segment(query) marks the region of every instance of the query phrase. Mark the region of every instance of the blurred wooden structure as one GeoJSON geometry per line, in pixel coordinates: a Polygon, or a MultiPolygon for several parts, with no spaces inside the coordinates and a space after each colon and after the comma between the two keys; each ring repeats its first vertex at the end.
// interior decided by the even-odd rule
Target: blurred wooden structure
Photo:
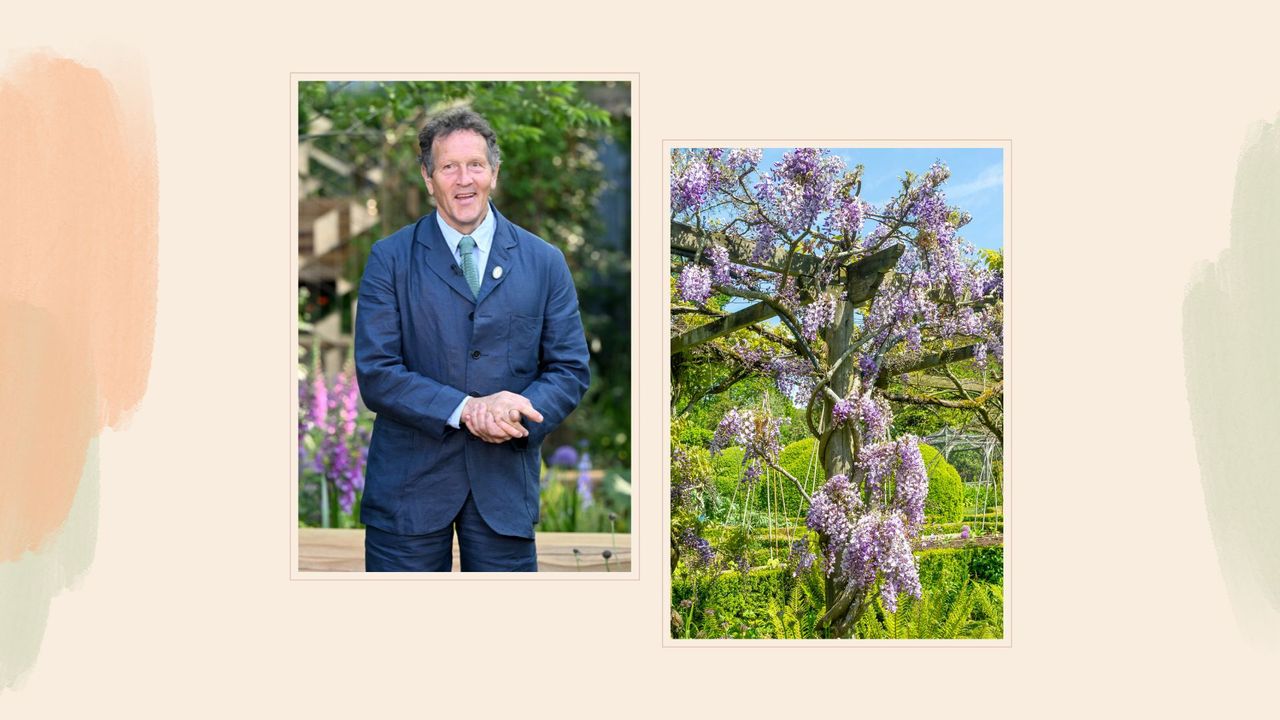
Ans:
{"type": "MultiPolygon", "coordinates": [[[[540,572],[629,572],[631,568],[631,536],[627,534],[591,533],[538,533],[536,538],[540,572]],[[602,552],[608,548],[613,556],[606,562],[602,552]],[[575,561],[574,548],[579,551],[575,561]]],[[[364,531],[356,529],[299,528],[298,533],[298,571],[347,572],[362,572],[364,568],[364,531]]],[[[455,540],[453,572],[460,572],[455,540]]]]}
{"type": "MultiPolygon", "coordinates": [[[[317,342],[322,355],[321,366],[328,375],[341,368],[351,342],[350,334],[342,331],[340,307],[345,296],[353,292],[354,286],[347,274],[352,248],[351,240],[379,222],[377,201],[370,197],[318,197],[321,184],[313,174],[313,164],[334,173],[348,175],[357,172],[353,166],[316,148],[311,140],[299,142],[299,191],[297,248],[299,286],[330,287],[333,294],[333,310],[313,324],[307,324],[299,329],[299,344],[306,349],[317,342]]],[[[371,171],[361,176],[375,185],[381,181],[382,173],[371,171]]],[[[310,129],[317,132],[329,129],[326,123],[310,129]]]]}

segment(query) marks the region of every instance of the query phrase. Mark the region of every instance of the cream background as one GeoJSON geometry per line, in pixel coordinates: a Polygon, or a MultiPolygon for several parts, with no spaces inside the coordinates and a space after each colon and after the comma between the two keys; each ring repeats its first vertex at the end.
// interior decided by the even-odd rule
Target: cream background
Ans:
{"type": "Polygon", "coordinates": [[[850,713],[1195,716],[1272,712],[1279,655],[1245,642],[1232,617],[1206,518],[1185,400],[1180,332],[1182,300],[1192,267],[1226,247],[1236,160],[1250,125],[1280,112],[1273,48],[1277,17],[1224,2],[1189,11],[1076,3],[1043,10],[919,2],[825,11],[792,2],[759,14],[680,3],[609,21],[598,3],[452,10],[428,4],[400,7],[324,3],[278,11],[258,2],[239,12],[94,6],[22,10],[23,19],[0,26],[0,48],[47,47],[94,64],[142,60],[150,68],[161,178],[160,276],[157,333],[149,391],[128,428],[100,438],[101,501],[96,559],[78,587],[54,599],[40,657],[21,687],[0,695],[3,717],[61,717],[115,709],[141,716],[327,716],[408,712],[457,716],[690,714],[721,708],[745,717],[821,707],[850,713]],[[610,583],[302,582],[289,580],[291,367],[279,360],[290,348],[290,72],[639,71],[640,177],[639,427],[635,428],[638,482],[660,483],[664,353],[663,138],[1011,138],[1013,198],[1009,261],[1010,442],[1017,504],[1011,648],[664,648],[660,503],[648,502],[639,520],[639,581],[610,583]]]}

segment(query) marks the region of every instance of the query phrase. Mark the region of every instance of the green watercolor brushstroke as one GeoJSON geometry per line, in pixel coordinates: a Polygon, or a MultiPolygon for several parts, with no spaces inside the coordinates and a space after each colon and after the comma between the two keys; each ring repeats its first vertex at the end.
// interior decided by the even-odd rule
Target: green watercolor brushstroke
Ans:
{"type": "Polygon", "coordinates": [[[96,546],[99,510],[99,481],[98,438],[93,436],[88,443],[84,466],[75,495],[63,525],[35,552],[29,551],[14,561],[0,563],[0,691],[17,687],[33,666],[38,656],[45,630],[52,598],[64,590],[74,588],[92,563],[96,546]]]}
{"type": "Polygon", "coordinates": [[[1280,124],[1261,124],[1252,130],[1239,160],[1233,202],[1229,248],[1214,262],[1198,266],[1184,303],[1183,332],[1187,392],[1206,507],[1221,570],[1242,633],[1259,648],[1280,648],[1280,471],[1280,281],[1280,124]]]}

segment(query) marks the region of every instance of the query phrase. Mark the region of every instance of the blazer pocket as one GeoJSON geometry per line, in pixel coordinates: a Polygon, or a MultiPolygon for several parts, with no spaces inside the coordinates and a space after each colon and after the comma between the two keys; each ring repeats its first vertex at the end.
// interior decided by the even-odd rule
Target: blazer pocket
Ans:
{"type": "Polygon", "coordinates": [[[539,352],[543,321],[543,316],[529,316],[512,314],[509,319],[508,350],[509,371],[516,376],[532,376],[537,372],[539,363],[539,352]]]}
{"type": "Polygon", "coordinates": [[[387,418],[377,418],[368,454],[365,475],[364,506],[392,511],[402,492],[407,478],[411,475],[413,460],[420,456],[422,451],[421,435],[414,428],[397,423],[387,418]]]}

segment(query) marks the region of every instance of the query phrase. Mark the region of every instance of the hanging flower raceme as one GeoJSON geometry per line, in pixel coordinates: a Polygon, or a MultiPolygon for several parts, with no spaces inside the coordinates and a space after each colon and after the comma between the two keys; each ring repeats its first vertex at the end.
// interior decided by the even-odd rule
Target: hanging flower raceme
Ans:
{"type": "Polygon", "coordinates": [[[682,300],[702,306],[712,294],[711,279],[711,273],[706,267],[690,264],[682,270],[677,281],[677,293],[682,300]]]}
{"type": "Polygon", "coordinates": [[[686,527],[681,533],[679,539],[681,546],[693,553],[693,565],[703,567],[710,567],[715,560],[715,552],[708,540],[698,535],[692,528],[686,527]]]}
{"type": "Polygon", "coordinates": [[[717,454],[726,447],[739,446],[744,449],[743,466],[743,482],[750,484],[759,478],[766,464],[775,462],[781,450],[781,418],[773,418],[764,413],[757,413],[752,410],[742,410],[731,408],[718,425],[710,446],[713,454],[717,454]]]}
{"type": "Polygon", "coordinates": [[[901,439],[864,446],[858,457],[858,467],[863,483],[854,483],[845,475],[835,475],[814,495],[806,521],[807,526],[826,539],[824,563],[828,573],[856,587],[870,589],[879,579],[882,600],[891,612],[896,610],[898,594],[905,592],[919,598],[920,588],[917,570],[911,551],[911,538],[917,536],[924,520],[924,503],[928,488],[927,476],[915,436],[905,436],[901,439]]]}
{"type": "Polygon", "coordinates": [[[706,250],[706,258],[711,262],[710,279],[713,284],[722,286],[731,285],[734,280],[733,266],[726,248],[718,245],[713,245],[706,250]]]}
{"type": "Polygon", "coordinates": [[[700,155],[690,155],[682,168],[675,172],[671,186],[671,201],[673,213],[699,208],[707,199],[712,189],[712,176],[706,158],[700,155]]]}
{"type": "Polygon", "coordinates": [[[836,298],[830,294],[823,294],[811,303],[803,308],[801,312],[802,336],[812,343],[816,338],[819,331],[829,325],[834,320],[836,308],[836,298]]]}

